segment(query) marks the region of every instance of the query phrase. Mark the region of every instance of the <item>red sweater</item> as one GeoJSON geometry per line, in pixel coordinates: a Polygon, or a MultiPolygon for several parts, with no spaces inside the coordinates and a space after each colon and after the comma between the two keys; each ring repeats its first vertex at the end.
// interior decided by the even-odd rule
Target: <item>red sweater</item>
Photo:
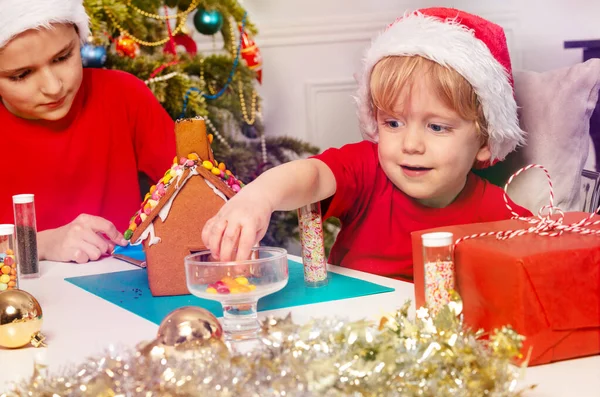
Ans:
{"type": "Polygon", "coordinates": [[[13,223],[12,194],[34,193],[38,231],[55,228],[70,222],[82,213],[100,216],[112,221],[120,231],[126,230],[129,220],[139,207],[140,199],[138,171],[144,172],[156,182],[170,166],[175,154],[174,123],[144,83],[133,75],[113,70],[84,69],[83,81],[69,114],[61,120],[56,122],[26,120],[13,115],[0,103],[0,146],[3,150],[0,165],[7,180],[0,192],[0,223],[13,223]]]}
{"type": "MultiPolygon", "coordinates": [[[[324,219],[331,216],[339,218],[343,226],[330,253],[329,263],[375,274],[408,280],[412,280],[413,274],[411,232],[437,227],[508,219],[512,216],[504,203],[502,189],[471,173],[463,190],[455,201],[445,208],[431,208],[423,206],[403,193],[389,180],[379,164],[376,144],[366,141],[334,149],[330,149],[315,157],[327,164],[336,178],[337,189],[333,197],[323,202],[324,219]]],[[[530,212],[510,201],[512,208],[522,216],[531,216],[530,212]]]]}

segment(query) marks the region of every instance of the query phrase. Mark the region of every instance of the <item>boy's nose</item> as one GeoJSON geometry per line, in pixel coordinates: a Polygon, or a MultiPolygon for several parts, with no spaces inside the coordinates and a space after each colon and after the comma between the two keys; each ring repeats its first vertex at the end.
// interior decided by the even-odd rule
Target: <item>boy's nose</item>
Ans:
{"type": "Polygon", "coordinates": [[[61,94],[63,86],[62,80],[55,74],[50,71],[48,71],[42,75],[42,84],[40,88],[41,92],[45,95],[51,97],[59,96],[61,94]]]}
{"type": "Polygon", "coordinates": [[[423,131],[418,128],[414,126],[409,126],[406,130],[403,138],[402,149],[404,153],[411,154],[417,154],[424,153],[425,149],[424,137],[423,136],[423,131]]]}

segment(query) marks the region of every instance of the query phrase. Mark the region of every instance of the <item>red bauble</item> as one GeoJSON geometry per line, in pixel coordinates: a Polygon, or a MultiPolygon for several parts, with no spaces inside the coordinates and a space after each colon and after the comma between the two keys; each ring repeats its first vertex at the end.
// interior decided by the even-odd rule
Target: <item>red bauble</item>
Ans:
{"type": "Polygon", "coordinates": [[[172,40],[166,43],[163,52],[168,53],[175,55],[179,52],[184,52],[184,51],[193,56],[197,54],[197,45],[191,36],[181,33],[172,37],[172,40]]]}
{"type": "Polygon", "coordinates": [[[240,31],[242,43],[241,44],[241,56],[244,60],[248,68],[256,72],[259,83],[262,83],[262,58],[260,50],[252,38],[244,31],[240,24],[240,31]]]}
{"type": "Polygon", "coordinates": [[[121,56],[127,56],[131,58],[135,58],[139,53],[140,49],[138,44],[132,39],[126,36],[120,36],[115,42],[115,49],[117,53],[121,56]]]}

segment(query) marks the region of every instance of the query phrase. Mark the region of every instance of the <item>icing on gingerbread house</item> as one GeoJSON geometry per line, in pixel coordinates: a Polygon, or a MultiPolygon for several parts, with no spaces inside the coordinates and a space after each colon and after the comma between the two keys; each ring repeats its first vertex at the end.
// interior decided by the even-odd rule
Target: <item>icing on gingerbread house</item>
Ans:
{"type": "Polygon", "coordinates": [[[244,185],[226,167],[224,163],[218,163],[214,158],[211,146],[211,136],[207,135],[204,118],[178,120],[175,127],[176,141],[176,156],[172,166],[158,183],[150,188],[139,210],[132,218],[129,228],[123,235],[133,244],[143,244],[147,264],[149,284],[152,294],[156,296],[189,294],[186,284],[184,264],[184,257],[191,253],[206,249],[201,237],[203,225],[244,185]]]}

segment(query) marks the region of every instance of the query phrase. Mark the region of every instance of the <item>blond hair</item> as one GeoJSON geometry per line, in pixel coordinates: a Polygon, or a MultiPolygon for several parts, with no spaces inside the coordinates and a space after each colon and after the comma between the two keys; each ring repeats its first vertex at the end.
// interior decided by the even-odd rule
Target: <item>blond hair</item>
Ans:
{"type": "Polygon", "coordinates": [[[389,56],[381,59],[374,67],[371,74],[370,85],[371,106],[374,114],[377,109],[389,114],[393,114],[398,101],[402,95],[409,95],[416,80],[424,76],[428,78],[432,88],[444,105],[453,110],[463,119],[474,122],[477,130],[484,141],[488,139],[487,123],[484,116],[481,104],[473,88],[468,81],[453,69],[419,56],[389,56]]]}

